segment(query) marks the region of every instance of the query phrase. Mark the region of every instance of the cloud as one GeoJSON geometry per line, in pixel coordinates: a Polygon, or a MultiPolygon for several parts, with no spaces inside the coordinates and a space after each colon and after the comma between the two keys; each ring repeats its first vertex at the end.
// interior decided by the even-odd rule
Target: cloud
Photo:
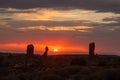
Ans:
{"type": "Polygon", "coordinates": [[[109,21],[120,22],[120,17],[106,17],[108,18],[104,18],[103,21],[109,21]]]}
{"type": "Polygon", "coordinates": [[[12,18],[0,18],[0,20],[15,20],[12,18]]]}
{"type": "Polygon", "coordinates": [[[24,31],[28,30],[26,31],[33,30],[43,30],[47,31],[45,30],[54,31],[71,31],[86,32],[107,32],[116,31],[117,29],[117,32],[120,28],[119,26],[120,24],[119,22],[107,23],[101,23],[93,22],[85,20],[81,20],[67,21],[28,21],[30,20],[26,21],[28,20],[16,21],[11,21],[7,20],[9,21],[4,21],[8,24],[5,26],[8,26],[12,28],[13,29],[18,29],[20,31],[24,31]]]}
{"type": "Polygon", "coordinates": [[[16,28],[17,30],[21,31],[34,30],[42,30],[47,31],[45,30],[52,31],[73,31],[86,32],[90,32],[88,31],[94,27],[88,26],[71,26],[73,27],[60,26],[49,27],[43,26],[34,26],[36,27],[32,26],[34,27],[28,27],[16,28]]]}
{"type": "Polygon", "coordinates": [[[0,0],[0,7],[3,8],[10,8],[8,7],[13,8],[24,9],[39,8],[44,8],[59,9],[63,10],[70,9],[83,9],[90,10],[94,10],[100,12],[98,11],[107,12],[120,13],[120,7],[119,9],[120,5],[120,1],[118,0],[96,0],[92,1],[86,0],[0,0]]]}
{"type": "Polygon", "coordinates": [[[9,8],[0,8],[0,13],[12,13],[10,14],[15,13],[31,13],[36,12],[35,9],[29,9],[25,10],[21,9],[9,8]]]}
{"type": "Polygon", "coordinates": [[[68,21],[38,21],[40,20],[36,21],[22,20],[20,21],[5,21],[9,24],[7,25],[11,25],[10,26],[15,28],[16,27],[23,27],[36,26],[43,26],[50,27],[53,26],[51,27],[58,26],[64,26],[68,27],[75,26],[85,26],[90,24],[91,22],[86,20],[82,20],[68,21]]]}
{"type": "MultiPolygon", "coordinates": [[[[97,22],[103,22],[102,19],[106,18],[107,17],[112,17],[116,16],[114,17],[120,16],[119,14],[109,13],[101,13],[103,12],[99,13],[94,12],[96,11],[86,10],[77,9],[71,10],[59,10],[43,9],[31,9],[30,8],[31,12],[22,13],[22,11],[20,12],[18,8],[18,10],[16,8],[15,10],[10,8],[11,9],[6,10],[9,11],[6,13],[1,13],[0,15],[0,19],[3,20],[18,20],[16,21],[21,20],[26,20],[37,21],[41,20],[42,21],[70,21],[70,20],[74,22],[74,21],[79,20],[77,21],[81,20],[82,22],[82,20],[86,21],[97,22]],[[15,12],[16,10],[19,12],[15,13],[14,14],[14,10],[15,12]],[[13,11],[13,12],[12,14],[11,11],[13,11]],[[10,11],[10,14],[9,12],[10,11]]],[[[27,12],[26,8],[24,11],[26,10],[27,12]]],[[[107,21],[103,21],[105,22],[107,21]]]]}
{"type": "Polygon", "coordinates": [[[28,12],[28,14],[26,9],[26,13],[22,13],[23,11],[20,12],[19,10],[9,9],[11,10],[7,10],[7,12],[7,13],[3,14],[2,12],[1,15],[0,15],[2,19],[3,15],[5,19],[6,18],[11,17],[15,19],[13,20],[55,20],[59,21],[63,20],[61,21],[74,20],[79,20],[81,18],[80,15],[85,15],[83,17],[87,15],[87,14],[91,15],[90,14],[94,13],[94,11],[90,11],[80,10],[71,10],[61,11],[57,10],[43,9],[29,9],[34,12],[29,13],[31,12],[28,12]],[[19,11],[16,13],[14,13],[14,11],[19,11]],[[12,10],[13,13],[11,13],[12,10]],[[9,13],[9,15],[7,14],[8,13],[9,13]]]}
{"type": "MultiPolygon", "coordinates": [[[[6,21],[2,21],[2,22],[0,26],[1,26],[1,28],[10,30],[11,31],[15,30],[18,31],[29,31],[34,30],[32,31],[38,30],[42,31],[40,30],[47,31],[73,31],[84,32],[88,32],[95,27],[91,26],[88,25],[87,27],[87,25],[89,21],[84,21],[86,20],[80,21],[76,20],[78,21],[23,21],[25,20],[21,21],[16,21],[12,20],[14,21],[4,20],[6,21]],[[4,22],[4,26],[3,24],[4,22]]],[[[2,31],[4,31],[3,29],[2,31]]]]}
{"type": "Polygon", "coordinates": [[[110,27],[109,30],[114,31],[120,31],[120,17],[109,17],[105,18],[102,20],[110,23],[105,24],[105,26],[110,27]]]}

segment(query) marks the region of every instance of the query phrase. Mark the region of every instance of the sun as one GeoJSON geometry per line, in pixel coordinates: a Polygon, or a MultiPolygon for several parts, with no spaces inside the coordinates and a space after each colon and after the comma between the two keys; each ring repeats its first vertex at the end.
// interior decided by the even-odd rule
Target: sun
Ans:
{"type": "Polygon", "coordinates": [[[56,52],[60,51],[57,49],[52,50],[55,52],[56,52]]]}

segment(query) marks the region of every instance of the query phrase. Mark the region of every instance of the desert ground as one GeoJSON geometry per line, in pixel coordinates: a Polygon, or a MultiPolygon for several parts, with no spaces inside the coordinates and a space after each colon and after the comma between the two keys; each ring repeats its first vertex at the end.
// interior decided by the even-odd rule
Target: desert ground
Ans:
{"type": "Polygon", "coordinates": [[[1,53],[0,56],[0,80],[120,80],[120,58],[119,56],[111,55],[98,55],[94,56],[82,55],[50,55],[46,57],[39,55],[30,56],[26,56],[26,54],[19,54],[1,53]]]}

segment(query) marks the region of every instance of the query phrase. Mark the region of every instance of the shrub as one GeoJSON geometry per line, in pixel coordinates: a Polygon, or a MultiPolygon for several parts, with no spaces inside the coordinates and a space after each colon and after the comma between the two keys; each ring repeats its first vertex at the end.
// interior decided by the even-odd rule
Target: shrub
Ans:
{"type": "Polygon", "coordinates": [[[76,58],[71,61],[71,65],[79,65],[84,66],[88,63],[87,62],[85,58],[76,58]]]}
{"type": "Polygon", "coordinates": [[[101,60],[98,62],[98,66],[108,66],[108,64],[105,60],[101,60]]]}
{"type": "Polygon", "coordinates": [[[9,65],[8,61],[6,61],[8,60],[3,57],[0,57],[0,67],[8,67],[9,65]]]}
{"type": "Polygon", "coordinates": [[[104,73],[105,75],[105,80],[120,80],[120,70],[116,70],[112,69],[114,70],[108,70],[104,73]]]}
{"type": "Polygon", "coordinates": [[[46,74],[38,76],[35,80],[65,80],[63,78],[55,74],[46,74]]]}

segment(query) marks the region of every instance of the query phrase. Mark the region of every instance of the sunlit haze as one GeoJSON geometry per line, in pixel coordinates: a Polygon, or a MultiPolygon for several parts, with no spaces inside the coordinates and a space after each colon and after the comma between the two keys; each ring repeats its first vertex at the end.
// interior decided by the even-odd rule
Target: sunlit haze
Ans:
{"type": "Polygon", "coordinates": [[[56,52],[60,51],[57,49],[52,50],[55,52],[56,52]]]}

